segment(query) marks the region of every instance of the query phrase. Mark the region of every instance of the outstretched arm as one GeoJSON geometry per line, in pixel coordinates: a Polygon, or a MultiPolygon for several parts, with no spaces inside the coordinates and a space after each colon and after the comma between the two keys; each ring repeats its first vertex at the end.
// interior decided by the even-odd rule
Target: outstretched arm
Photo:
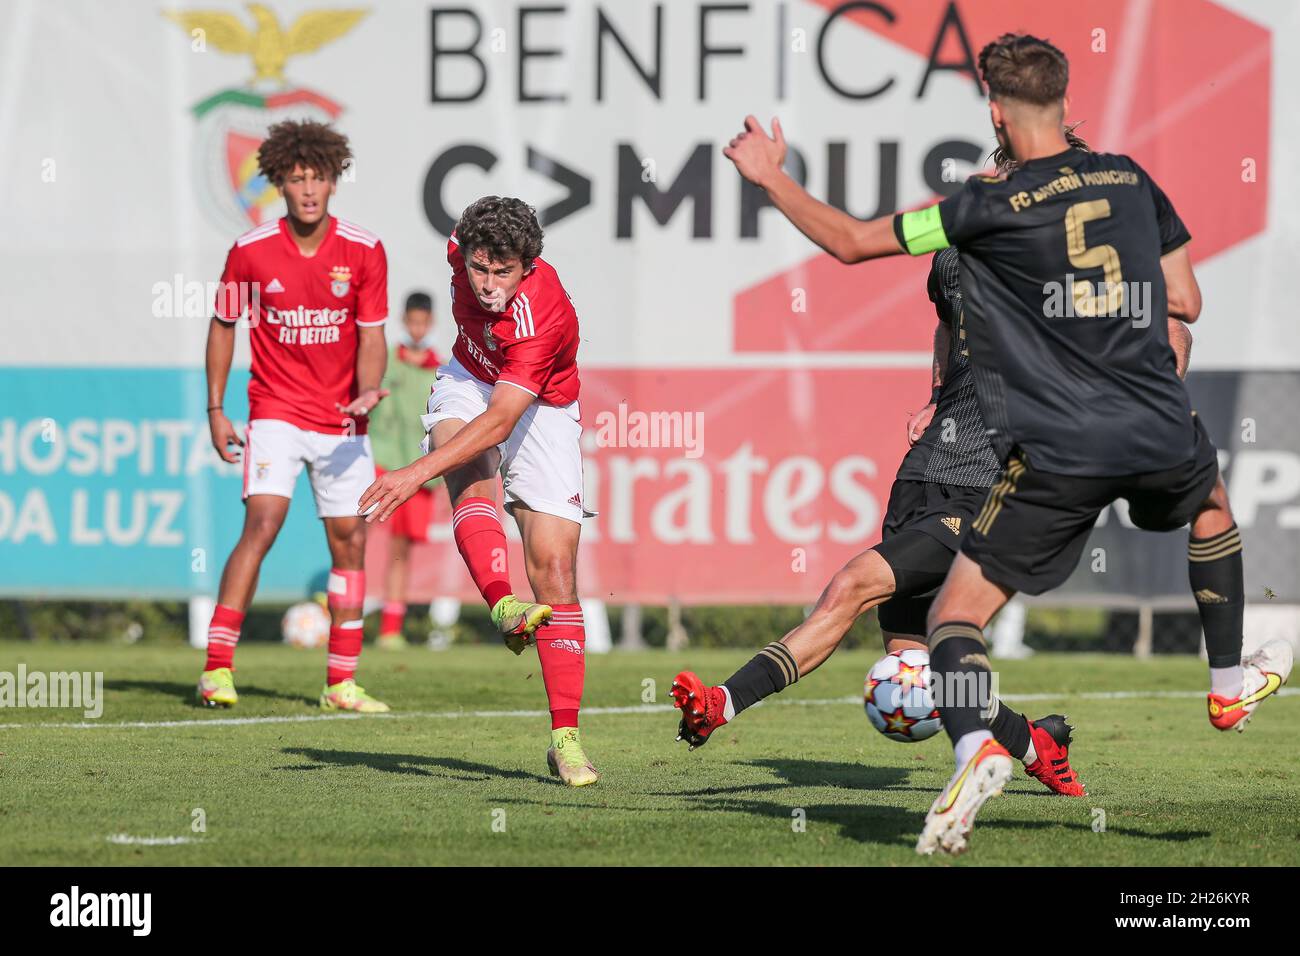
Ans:
{"type": "Polygon", "coordinates": [[[904,252],[895,235],[891,215],[865,222],[814,198],[782,170],[787,148],[779,120],[773,119],[773,135],[769,136],[753,115],[745,117],[745,131],[736,136],[723,151],[744,178],[765,190],[775,206],[807,237],[841,262],[854,263],[904,252]]]}
{"type": "Polygon", "coordinates": [[[463,466],[508,438],[519,420],[536,399],[530,392],[506,383],[499,383],[494,388],[486,410],[470,421],[448,441],[409,465],[382,475],[362,494],[357,513],[366,515],[367,522],[384,521],[425,483],[463,466]]]}

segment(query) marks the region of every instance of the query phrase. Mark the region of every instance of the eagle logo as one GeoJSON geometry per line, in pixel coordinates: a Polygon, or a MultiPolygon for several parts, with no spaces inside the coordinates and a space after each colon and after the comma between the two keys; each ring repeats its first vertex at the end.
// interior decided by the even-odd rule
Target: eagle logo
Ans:
{"type": "Polygon", "coordinates": [[[215,10],[167,10],[162,14],[189,34],[194,53],[212,51],[251,58],[253,72],[244,85],[217,92],[191,107],[198,125],[195,147],[196,176],[201,197],[212,219],[226,231],[242,233],[264,221],[271,207],[278,202],[278,193],[259,171],[257,154],[269,126],[283,119],[308,119],[331,123],[342,111],[342,107],[317,91],[291,88],[284,71],[290,57],[314,52],[349,33],[370,11],[364,8],[315,10],[302,13],[286,29],[268,6],[250,2],[251,28],[235,13],[215,10]]]}
{"type": "Polygon", "coordinates": [[[255,72],[248,85],[270,84],[282,88],[288,86],[283,71],[289,56],[313,52],[348,33],[369,11],[363,8],[308,11],[298,16],[288,30],[283,29],[274,12],[264,4],[250,3],[247,7],[255,24],[251,30],[234,14],[222,11],[201,10],[185,11],[164,11],[164,16],[176,23],[189,33],[199,53],[209,44],[221,53],[250,55],[255,72]]]}

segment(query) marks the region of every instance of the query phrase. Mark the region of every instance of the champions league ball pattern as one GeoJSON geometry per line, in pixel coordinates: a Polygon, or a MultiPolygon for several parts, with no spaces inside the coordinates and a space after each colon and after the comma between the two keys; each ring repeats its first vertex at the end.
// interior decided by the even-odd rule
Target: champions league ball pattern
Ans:
{"type": "Polygon", "coordinates": [[[920,649],[908,649],[889,654],[877,661],[868,673],[864,686],[864,702],[867,715],[872,725],[886,737],[903,742],[917,742],[930,738],[941,729],[941,720],[930,694],[930,662],[928,652],[920,649]]]}
{"type": "Polygon", "coordinates": [[[318,601],[306,601],[292,606],[286,611],[282,619],[282,634],[285,643],[298,648],[314,648],[323,647],[328,641],[331,623],[330,614],[318,601]]]}

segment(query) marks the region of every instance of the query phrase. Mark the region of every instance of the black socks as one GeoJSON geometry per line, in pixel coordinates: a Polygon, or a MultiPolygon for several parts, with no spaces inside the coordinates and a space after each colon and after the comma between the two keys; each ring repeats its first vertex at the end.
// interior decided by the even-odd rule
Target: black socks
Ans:
{"type": "Polygon", "coordinates": [[[1024,715],[1015,711],[996,697],[991,702],[993,712],[988,721],[988,728],[993,734],[996,740],[1016,759],[1023,761],[1028,752],[1032,740],[1028,722],[1024,715]]]}
{"type": "Polygon", "coordinates": [[[988,730],[988,725],[981,713],[991,702],[991,670],[981,629],[968,622],[945,622],[934,628],[929,635],[930,661],[933,694],[946,731],[954,744],[967,733],[988,730]]]}
{"type": "Polygon", "coordinates": [[[782,643],[773,641],[723,683],[730,694],[735,714],[770,695],[780,691],[798,680],[799,674],[794,657],[782,643]]]}
{"type": "Polygon", "coordinates": [[[1189,581],[1196,600],[1204,632],[1209,666],[1213,668],[1235,667],[1240,664],[1243,638],[1244,581],[1241,537],[1235,523],[1229,530],[1209,538],[1190,538],[1188,547],[1189,581]]]}

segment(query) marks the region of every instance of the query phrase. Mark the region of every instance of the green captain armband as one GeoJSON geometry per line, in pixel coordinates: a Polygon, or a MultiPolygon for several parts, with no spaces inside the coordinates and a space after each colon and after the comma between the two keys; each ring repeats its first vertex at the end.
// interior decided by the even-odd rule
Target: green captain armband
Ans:
{"type": "Polygon", "coordinates": [[[909,255],[916,256],[946,248],[951,244],[945,234],[941,218],[939,205],[935,204],[925,208],[900,214],[895,217],[895,232],[901,244],[909,255]]]}

